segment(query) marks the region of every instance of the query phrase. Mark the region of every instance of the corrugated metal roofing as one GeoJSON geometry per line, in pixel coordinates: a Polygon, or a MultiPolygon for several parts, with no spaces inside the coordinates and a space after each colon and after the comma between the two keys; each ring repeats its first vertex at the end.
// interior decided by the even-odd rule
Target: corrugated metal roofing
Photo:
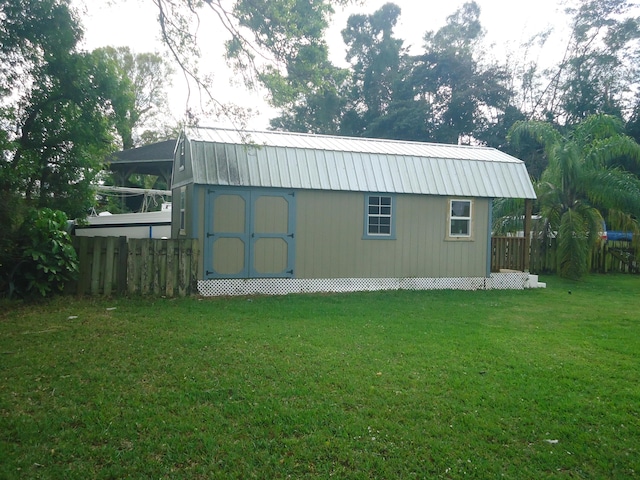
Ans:
{"type": "Polygon", "coordinates": [[[275,132],[239,131],[214,128],[188,129],[184,136],[190,141],[194,183],[204,184],[286,188],[445,195],[498,198],[536,198],[524,162],[493,148],[436,144],[402,141],[275,132]]]}

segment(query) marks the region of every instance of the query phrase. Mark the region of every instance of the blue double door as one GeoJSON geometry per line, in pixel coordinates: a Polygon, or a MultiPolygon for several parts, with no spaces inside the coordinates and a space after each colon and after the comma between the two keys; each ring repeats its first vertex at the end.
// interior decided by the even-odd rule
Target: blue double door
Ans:
{"type": "Polygon", "coordinates": [[[295,192],[278,190],[237,190],[232,188],[209,189],[207,196],[205,243],[205,278],[253,278],[294,277],[295,241],[295,192]]]}

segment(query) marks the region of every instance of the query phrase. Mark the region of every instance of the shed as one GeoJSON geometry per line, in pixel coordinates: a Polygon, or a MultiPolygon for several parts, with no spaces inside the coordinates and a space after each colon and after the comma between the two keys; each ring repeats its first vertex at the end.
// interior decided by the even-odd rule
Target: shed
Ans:
{"type": "Polygon", "coordinates": [[[202,294],[237,294],[367,290],[403,288],[497,288],[526,286],[527,273],[510,279],[490,273],[491,217],[493,198],[535,199],[534,190],[523,161],[492,148],[277,132],[243,131],[215,128],[187,128],[177,143],[172,179],[173,197],[172,236],[200,239],[199,289],[202,294]]]}

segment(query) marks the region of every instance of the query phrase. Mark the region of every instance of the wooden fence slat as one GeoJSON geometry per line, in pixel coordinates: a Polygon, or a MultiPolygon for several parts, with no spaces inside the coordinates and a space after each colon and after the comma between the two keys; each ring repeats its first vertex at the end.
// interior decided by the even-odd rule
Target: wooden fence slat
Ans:
{"type": "Polygon", "coordinates": [[[179,262],[180,266],[179,271],[181,277],[179,281],[179,287],[178,296],[187,296],[190,288],[190,269],[191,265],[190,261],[191,259],[190,244],[187,239],[181,239],[180,241],[181,245],[179,262]]]}
{"type": "Polygon", "coordinates": [[[110,296],[112,292],[112,288],[114,284],[114,276],[116,256],[115,255],[116,244],[117,238],[113,237],[107,237],[106,240],[105,259],[104,280],[104,296],[110,296]]]}
{"type": "Polygon", "coordinates": [[[88,288],[90,284],[91,272],[91,259],[89,256],[90,243],[88,237],[79,237],[78,242],[79,246],[77,248],[79,264],[79,271],[77,287],[77,295],[83,295],[89,292],[88,288]]]}
{"type": "Polygon", "coordinates": [[[168,239],[166,242],[166,247],[167,251],[166,258],[166,278],[165,289],[164,294],[169,297],[174,297],[175,280],[177,277],[176,267],[177,263],[175,260],[176,246],[176,241],[172,239],[168,239]]]}
{"type": "Polygon", "coordinates": [[[137,244],[135,239],[128,239],[127,266],[127,277],[126,281],[127,285],[127,292],[130,294],[137,294],[136,288],[137,264],[136,258],[137,252],[137,244]]]}
{"type": "Polygon", "coordinates": [[[125,293],[127,289],[128,261],[128,245],[126,236],[120,236],[118,239],[118,245],[116,273],[117,291],[118,295],[121,295],[125,293]]]}
{"type": "Polygon", "coordinates": [[[184,242],[188,245],[187,251],[189,256],[189,276],[188,274],[189,281],[187,291],[187,295],[197,291],[197,273],[198,251],[198,243],[196,239],[188,239],[184,242]]]}
{"type": "Polygon", "coordinates": [[[161,239],[158,241],[153,241],[151,247],[151,248],[154,253],[154,263],[153,294],[156,295],[162,295],[161,287],[163,280],[167,281],[164,277],[164,270],[166,267],[166,251],[163,249],[165,241],[161,239]]]}
{"type": "Polygon", "coordinates": [[[140,252],[140,268],[141,272],[140,279],[140,293],[143,295],[148,295],[152,291],[153,267],[153,258],[152,254],[153,250],[150,247],[150,243],[145,241],[141,241],[140,252]]]}
{"type": "Polygon", "coordinates": [[[100,292],[100,276],[103,270],[103,264],[101,264],[101,251],[103,243],[103,237],[95,237],[95,241],[93,242],[92,263],[91,280],[90,287],[90,291],[92,295],[98,295],[100,292]]]}

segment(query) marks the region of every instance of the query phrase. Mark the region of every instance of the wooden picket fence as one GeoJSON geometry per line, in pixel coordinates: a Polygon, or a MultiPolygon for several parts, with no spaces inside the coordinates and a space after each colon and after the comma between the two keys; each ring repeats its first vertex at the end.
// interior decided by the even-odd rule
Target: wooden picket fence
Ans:
{"type": "Polygon", "coordinates": [[[510,270],[525,271],[525,255],[529,253],[525,251],[525,239],[522,237],[492,237],[491,242],[491,272],[498,272],[501,270],[510,270]]]}
{"type": "MultiPolygon", "coordinates": [[[[593,252],[591,260],[591,271],[595,273],[640,273],[640,267],[635,250],[628,242],[618,242],[608,241],[593,252]]],[[[491,272],[497,272],[504,269],[525,271],[525,239],[521,237],[492,237],[491,252],[491,272]]],[[[556,257],[556,239],[532,239],[530,246],[528,271],[535,274],[552,273],[557,272],[556,257]]]]}
{"type": "Polygon", "coordinates": [[[73,243],[78,255],[80,266],[79,278],[75,285],[70,285],[69,291],[82,295],[115,295],[132,294],[166,296],[187,296],[196,293],[196,281],[198,256],[197,239],[128,239],[124,237],[74,237],[73,243]]]}

